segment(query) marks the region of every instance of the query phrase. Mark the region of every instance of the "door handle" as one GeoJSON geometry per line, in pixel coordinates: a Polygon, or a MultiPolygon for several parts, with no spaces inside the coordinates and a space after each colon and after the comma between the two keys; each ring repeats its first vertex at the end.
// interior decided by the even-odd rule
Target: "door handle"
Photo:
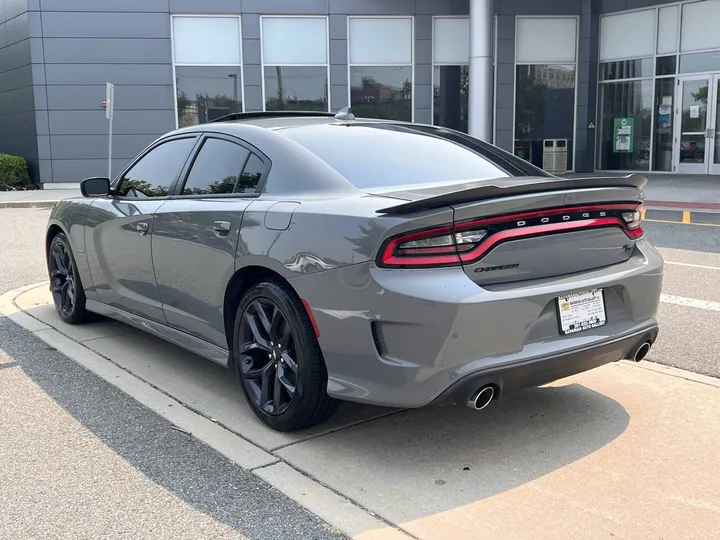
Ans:
{"type": "Polygon", "coordinates": [[[146,235],[149,229],[149,224],[145,222],[141,222],[136,224],[136,229],[138,233],[138,234],[142,236],[146,235]]]}
{"type": "Polygon", "coordinates": [[[715,130],[711,128],[707,128],[706,131],[706,138],[711,139],[713,139],[715,135],[715,130]]]}
{"type": "Polygon", "coordinates": [[[215,221],[213,227],[213,231],[214,229],[216,235],[221,236],[225,236],[229,234],[231,228],[231,224],[226,221],[215,221]]]}

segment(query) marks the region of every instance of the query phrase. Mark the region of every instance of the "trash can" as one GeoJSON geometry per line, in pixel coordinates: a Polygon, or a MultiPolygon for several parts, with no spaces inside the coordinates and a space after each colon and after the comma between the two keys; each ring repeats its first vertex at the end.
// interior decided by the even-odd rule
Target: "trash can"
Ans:
{"type": "Polygon", "coordinates": [[[568,143],[567,139],[545,139],[543,142],[543,169],[548,172],[555,174],[567,172],[568,168],[568,143]]]}

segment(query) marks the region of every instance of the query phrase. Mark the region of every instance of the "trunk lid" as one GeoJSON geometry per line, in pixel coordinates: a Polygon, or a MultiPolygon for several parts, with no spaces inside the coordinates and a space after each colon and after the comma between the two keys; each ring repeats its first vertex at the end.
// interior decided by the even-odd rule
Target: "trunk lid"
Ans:
{"type": "Polygon", "coordinates": [[[644,196],[642,189],[647,180],[637,174],[624,177],[570,179],[527,177],[470,183],[398,188],[377,194],[398,199],[398,203],[379,212],[390,215],[402,215],[444,206],[453,208],[454,232],[485,233],[484,239],[467,253],[459,252],[465,272],[478,285],[510,283],[572,274],[624,262],[633,255],[636,239],[641,233],[640,229],[630,230],[624,216],[638,209],[644,196]]]}

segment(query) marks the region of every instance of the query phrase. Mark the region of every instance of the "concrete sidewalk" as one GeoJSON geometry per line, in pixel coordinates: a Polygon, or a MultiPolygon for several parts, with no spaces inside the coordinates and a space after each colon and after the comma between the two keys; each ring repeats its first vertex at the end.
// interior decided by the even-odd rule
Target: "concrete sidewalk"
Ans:
{"type": "Polygon", "coordinates": [[[0,209],[5,208],[46,208],[53,207],[58,201],[70,198],[81,196],[79,187],[76,189],[46,189],[26,191],[6,191],[0,192],[0,209]]]}
{"type": "Polygon", "coordinates": [[[329,423],[298,433],[277,433],[261,425],[243,400],[233,377],[223,368],[120,323],[104,320],[85,326],[65,326],[56,315],[46,284],[26,287],[0,297],[0,312],[66,355],[267,482],[348,535],[358,539],[474,540],[480,536],[517,540],[596,539],[602,537],[642,539],[703,539],[717,537],[720,484],[720,381],[678,369],[645,363],[618,362],[547,386],[510,395],[480,414],[461,406],[398,411],[346,403],[329,423]]]}

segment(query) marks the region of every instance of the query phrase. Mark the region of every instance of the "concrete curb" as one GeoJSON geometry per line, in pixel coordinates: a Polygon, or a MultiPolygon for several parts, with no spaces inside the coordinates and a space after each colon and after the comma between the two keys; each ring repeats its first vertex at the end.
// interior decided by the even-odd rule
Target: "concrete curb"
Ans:
{"type": "Polygon", "coordinates": [[[47,286],[46,281],[21,287],[0,295],[0,313],[83,367],[119,389],[175,426],[239,465],[348,536],[364,540],[406,540],[414,538],[395,525],[383,520],[341,493],[337,493],[294,467],[272,452],[268,452],[257,445],[188,408],[185,404],[74,340],[19,308],[15,300],[24,293],[47,286]]]}
{"type": "Polygon", "coordinates": [[[0,209],[15,208],[52,208],[60,201],[10,201],[6,202],[0,202],[0,209]]]}

